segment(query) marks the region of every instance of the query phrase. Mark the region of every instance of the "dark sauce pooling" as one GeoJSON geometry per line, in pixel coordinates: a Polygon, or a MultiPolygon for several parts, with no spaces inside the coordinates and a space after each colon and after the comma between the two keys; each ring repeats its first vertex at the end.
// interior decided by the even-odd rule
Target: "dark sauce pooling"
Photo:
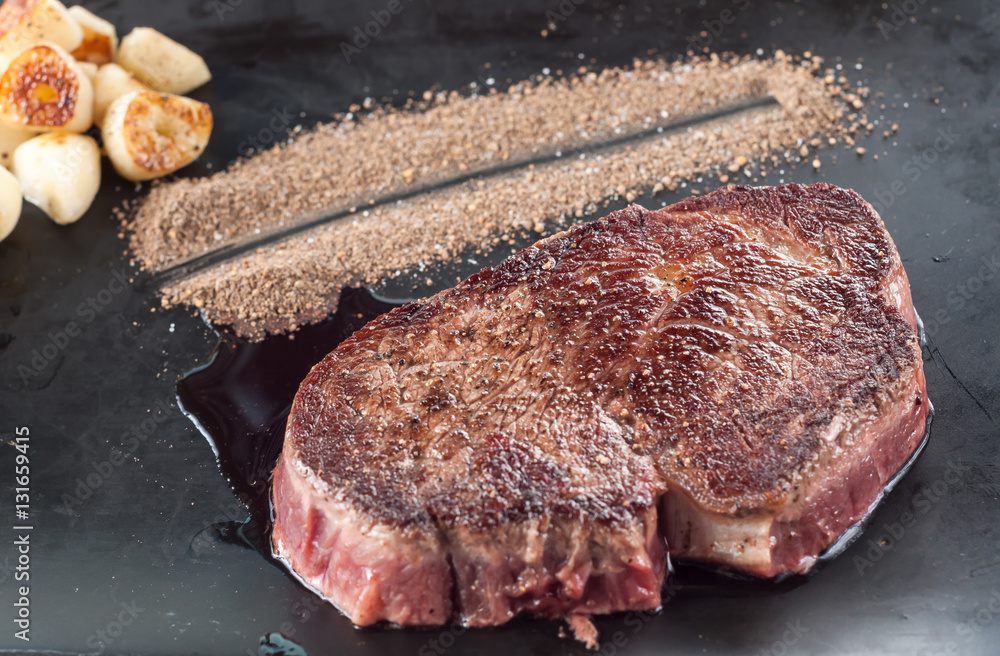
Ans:
{"type": "MultiPolygon", "coordinates": [[[[286,422],[298,387],[311,368],[366,323],[399,305],[378,299],[366,290],[345,289],[336,315],[318,324],[303,327],[291,335],[271,336],[260,342],[251,344],[227,331],[219,331],[220,341],[209,363],[186,374],[177,385],[179,405],[214,447],[221,470],[239,499],[246,505],[251,515],[248,521],[210,527],[219,541],[250,545],[285,569],[272,555],[270,544],[271,514],[269,493],[272,473],[282,448],[286,422]]],[[[822,553],[810,575],[784,575],[770,581],[693,564],[671,563],[666,601],[682,590],[687,594],[771,594],[797,587],[824,565],[845,551],[869,524],[874,511],[917,460],[929,438],[933,410],[931,406],[924,438],[903,468],[892,477],[868,513],[822,553]]],[[[921,344],[925,343],[921,323],[921,344]]]]}
{"type": "Polygon", "coordinates": [[[248,537],[259,534],[263,541],[255,546],[270,557],[268,537],[270,526],[269,488],[272,471],[282,448],[286,421],[297,389],[311,368],[364,324],[396,306],[376,299],[365,290],[345,289],[337,314],[321,323],[301,328],[292,335],[271,336],[258,343],[250,343],[226,331],[220,331],[220,341],[209,363],[186,374],[178,383],[177,393],[181,409],[191,418],[213,446],[222,472],[239,498],[249,509],[251,526],[247,526],[243,536],[256,544],[257,539],[248,537]]]}

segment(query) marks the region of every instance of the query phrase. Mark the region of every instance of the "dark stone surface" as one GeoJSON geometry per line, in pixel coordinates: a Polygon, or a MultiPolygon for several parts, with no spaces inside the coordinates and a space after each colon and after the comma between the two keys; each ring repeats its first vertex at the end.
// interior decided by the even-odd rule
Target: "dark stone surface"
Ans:
{"type": "MultiPolygon", "coordinates": [[[[208,154],[190,173],[222,167],[280,111],[308,125],[368,96],[400,98],[436,84],[450,90],[487,77],[519,79],[544,67],[572,69],[583,59],[598,66],[628,63],[635,56],[680,54],[695,40],[716,50],[815,52],[873,88],[872,116],[884,114],[863,158],[841,149],[823,149],[823,168],[786,170],[784,181],[827,181],[856,190],[879,207],[909,272],[915,304],[928,324],[927,377],[937,412],[932,439],[920,460],[887,500],[857,543],[803,586],[764,593],[705,588],[682,589],[657,617],[635,614],[598,620],[606,654],[887,654],[992,654],[1000,637],[1000,396],[997,327],[1000,323],[1000,19],[994,2],[770,3],[742,0],[679,4],[519,1],[491,4],[402,0],[403,10],[348,64],[339,45],[388,3],[254,0],[172,3],[110,1],[85,3],[126,32],[135,25],[155,26],[206,56],[216,79],[194,96],[212,103],[218,124],[208,154]],[[566,17],[546,39],[541,36],[549,10],[566,17]],[[880,132],[898,122],[899,133],[884,141],[880,132]]],[[[0,245],[0,334],[0,415],[0,518],[0,650],[42,649],[63,653],[256,653],[261,636],[281,631],[313,654],[582,653],[551,621],[521,621],[494,631],[357,630],[258,553],[211,526],[247,516],[220,474],[210,445],[175,407],[175,385],[182,372],[207,361],[217,338],[187,310],[160,311],[154,290],[117,284],[116,271],[133,278],[110,209],[136,193],[107,168],[105,190],[88,215],[71,227],[58,227],[28,207],[15,233],[0,245]],[[14,638],[13,430],[24,425],[31,430],[31,643],[14,638]],[[76,337],[61,337],[72,320],[80,329],[76,337]]],[[[441,285],[451,285],[457,271],[439,275],[441,285]]]]}

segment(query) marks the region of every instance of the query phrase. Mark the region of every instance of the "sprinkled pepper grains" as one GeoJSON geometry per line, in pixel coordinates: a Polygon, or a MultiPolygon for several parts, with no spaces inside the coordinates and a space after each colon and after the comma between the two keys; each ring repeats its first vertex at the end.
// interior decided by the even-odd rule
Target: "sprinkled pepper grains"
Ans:
{"type": "Polygon", "coordinates": [[[815,150],[824,144],[852,141],[867,121],[854,112],[865,92],[821,73],[821,58],[794,59],[780,52],[770,59],[710,56],[678,62],[636,61],[633,67],[592,72],[561,79],[543,76],[483,95],[425,94],[423,101],[401,108],[376,108],[363,117],[346,114],[207,178],[183,179],[155,186],[132,211],[127,223],[132,251],[144,268],[157,271],[225,245],[294,226],[307,216],[345,214],[339,218],[170,282],[163,290],[163,305],[191,304],[216,323],[232,325],[239,334],[254,339],[323,319],[336,309],[341,289],[421,270],[470,250],[486,252],[529,230],[546,234],[591,215],[611,200],[623,198],[630,202],[716,176],[720,182],[760,182],[772,168],[809,161],[819,169],[815,150]],[[776,104],[749,104],[771,95],[776,104]]]}

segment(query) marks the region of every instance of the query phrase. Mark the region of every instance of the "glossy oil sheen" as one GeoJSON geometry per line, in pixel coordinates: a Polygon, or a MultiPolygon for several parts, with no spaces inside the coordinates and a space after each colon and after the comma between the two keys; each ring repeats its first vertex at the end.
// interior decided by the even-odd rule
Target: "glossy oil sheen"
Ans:
{"type": "Polygon", "coordinates": [[[268,493],[271,474],[283,443],[285,424],[293,398],[302,380],[313,366],[363,324],[396,306],[378,300],[362,290],[349,290],[344,293],[338,312],[326,321],[302,328],[291,336],[273,336],[258,343],[248,343],[225,331],[220,332],[220,341],[209,363],[186,374],[178,383],[177,394],[181,408],[211,443],[218,458],[220,468],[237,495],[249,509],[255,525],[266,532],[270,521],[268,493]]]}

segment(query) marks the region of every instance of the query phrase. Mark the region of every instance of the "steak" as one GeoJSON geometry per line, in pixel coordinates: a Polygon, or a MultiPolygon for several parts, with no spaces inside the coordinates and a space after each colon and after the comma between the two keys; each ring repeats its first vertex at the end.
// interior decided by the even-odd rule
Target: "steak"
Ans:
{"type": "Polygon", "coordinates": [[[574,627],[591,615],[659,607],[669,556],[764,578],[808,571],[822,551],[867,513],[922,440],[929,409],[909,283],[893,243],[874,209],[854,192],[823,184],[759,188],[730,186],[655,212],[635,206],[552,236],[426,300],[401,306],[366,325],[313,368],[296,394],[273,484],[273,550],[304,580],[361,626],[385,620],[402,625],[498,625],[522,613],[569,618],[574,627]]]}

